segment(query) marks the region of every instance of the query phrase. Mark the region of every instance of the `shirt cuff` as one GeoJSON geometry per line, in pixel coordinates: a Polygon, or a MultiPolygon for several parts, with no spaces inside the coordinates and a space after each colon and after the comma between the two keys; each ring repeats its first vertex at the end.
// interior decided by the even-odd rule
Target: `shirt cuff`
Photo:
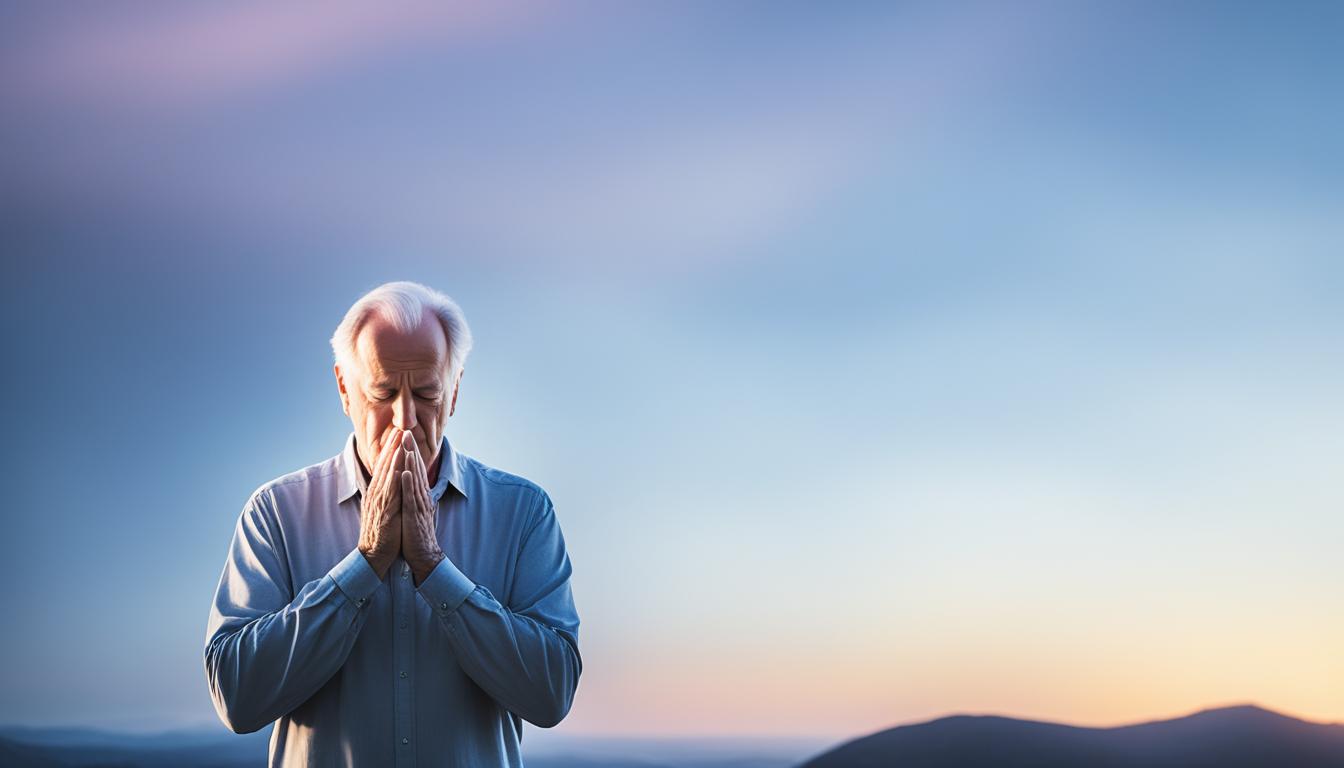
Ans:
{"type": "Polygon", "coordinates": [[[418,587],[418,591],[435,611],[444,614],[453,612],[460,606],[476,587],[475,583],[459,570],[446,555],[418,587]]]}
{"type": "Polygon", "coordinates": [[[359,550],[355,548],[345,558],[332,568],[329,574],[343,594],[357,607],[362,607],[382,582],[359,550]]]}

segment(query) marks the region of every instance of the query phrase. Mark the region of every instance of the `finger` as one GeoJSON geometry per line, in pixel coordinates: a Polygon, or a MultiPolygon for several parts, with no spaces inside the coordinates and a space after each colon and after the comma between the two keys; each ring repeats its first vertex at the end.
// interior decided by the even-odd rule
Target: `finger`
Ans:
{"type": "Polygon", "coordinates": [[[391,459],[397,446],[396,434],[389,433],[385,435],[383,442],[383,452],[387,454],[387,458],[391,459]]]}
{"type": "Polygon", "coordinates": [[[400,486],[403,503],[411,506],[410,513],[415,514],[418,510],[418,506],[413,487],[412,473],[404,469],[400,474],[400,486]]]}
{"type": "Polygon", "coordinates": [[[399,510],[405,498],[400,480],[403,469],[403,463],[399,450],[393,452],[397,454],[391,461],[386,481],[387,485],[387,492],[392,506],[399,510]]]}
{"type": "Polygon", "coordinates": [[[384,441],[377,458],[370,482],[370,486],[380,486],[385,482],[384,475],[386,474],[388,465],[396,453],[392,450],[394,442],[389,435],[384,441]]]}
{"type": "Polygon", "coordinates": [[[366,497],[373,493],[378,486],[379,479],[384,470],[386,459],[386,451],[384,446],[377,455],[373,466],[371,469],[371,476],[367,483],[367,486],[364,495],[366,497]]]}
{"type": "Polygon", "coordinates": [[[417,475],[418,482],[424,499],[430,499],[430,489],[428,482],[427,468],[422,457],[417,454],[417,464],[418,468],[417,475]]]}
{"type": "Polygon", "coordinates": [[[399,447],[399,441],[393,438],[388,438],[389,456],[382,480],[382,486],[388,494],[395,495],[399,490],[398,475],[404,467],[402,452],[399,447]]]}
{"type": "Polygon", "coordinates": [[[407,459],[407,468],[412,474],[412,488],[418,493],[421,486],[420,479],[420,475],[422,471],[420,457],[417,451],[408,452],[407,459]]]}
{"type": "MultiPolygon", "coordinates": [[[[383,446],[379,453],[370,478],[367,482],[363,494],[363,498],[365,502],[372,498],[376,498],[382,490],[382,478],[386,471],[388,456],[387,445],[385,441],[383,446]]],[[[376,510],[368,503],[364,503],[362,508],[366,514],[373,515],[376,510]]]]}
{"type": "Polygon", "coordinates": [[[435,508],[432,498],[431,490],[428,484],[427,473],[422,460],[417,458],[417,469],[415,473],[416,492],[424,511],[427,516],[432,516],[435,508]]]}
{"type": "Polygon", "coordinates": [[[425,472],[424,457],[420,450],[419,444],[413,444],[411,454],[408,458],[408,467],[416,476],[416,487],[420,486],[425,472]]]}
{"type": "Polygon", "coordinates": [[[412,460],[415,461],[415,473],[422,476],[425,475],[425,457],[420,455],[418,450],[412,460]]]}

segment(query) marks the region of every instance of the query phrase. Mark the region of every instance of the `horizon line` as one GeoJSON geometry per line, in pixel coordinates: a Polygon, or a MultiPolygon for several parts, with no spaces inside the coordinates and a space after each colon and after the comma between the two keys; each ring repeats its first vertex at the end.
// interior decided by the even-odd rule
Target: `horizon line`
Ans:
{"type": "MultiPolygon", "coordinates": [[[[976,712],[959,710],[879,727],[857,735],[853,733],[775,734],[755,732],[698,734],[692,733],[673,734],[641,732],[619,733],[547,729],[548,738],[656,742],[703,742],[754,741],[779,743],[858,738],[896,728],[917,726],[955,717],[990,717],[1095,730],[1107,730],[1177,720],[1205,713],[1235,709],[1251,708],[1313,725],[1344,726],[1344,721],[1315,719],[1250,701],[1242,700],[1229,703],[1207,705],[1178,713],[1108,724],[1086,724],[1021,716],[992,711],[976,712]]],[[[75,730],[141,737],[202,732],[216,729],[227,732],[221,723],[200,722],[147,730],[120,728],[102,725],[87,725],[69,722],[40,725],[16,723],[0,723],[0,730],[75,730]]]]}

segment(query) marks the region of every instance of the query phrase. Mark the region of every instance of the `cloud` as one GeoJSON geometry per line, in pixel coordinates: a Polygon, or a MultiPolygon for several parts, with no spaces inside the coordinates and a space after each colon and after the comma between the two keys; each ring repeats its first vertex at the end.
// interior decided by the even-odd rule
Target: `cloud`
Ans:
{"type": "Polygon", "coordinates": [[[169,7],[102,9],[77,16],[32,20],[22,42],[9,52],[5,87],[23,96],[67,102],[166,107],[294,82],[355,60],[406,45],[471,40],[526,23],[537,16],[537,5],[515,2],[410,2],[375,4],[342,1],[327,3],[283,3],[251,2],[214,5],[190,4],[169,7]]]}
{"type": "Polygon", "coordinates": [[[324,251],[333,242],[413,254],[454,254],[456,259],[508,259],[601,270],[630,266],[662,273],[750,259],[788,241],[796,228],[836,214],[848,193],[882,176],[924,173],[967,126],[980,126],[1058,51],[1047,44],[1080,18],[1005,11],[990,5],[885,12],[868,20],[776,17],[776,27],[737,29],[740,18],[695,8],[647,8],[599,14],[587,5],[559,20],[536,5],[398,5],[387,10],[344,4],[321,10],[250,3],[237,8],[187,6],[162,16],[108,14],[39,28],[16,58],[27,64],[10,77],[75,109],[24,118],[35,126],[19,131],[14,174],[48,210],[107,212],[151,228],[166,220],[201,233],[221,228],[311,245],[292,252],[324,251]],[[379,58],[419,44],[423,52],[380,73],[379,58]],[[540,33],[486,47],[468,45],[526,27],[540,33]],[[279,95],[250,101],[233,97],[260,92],[279,95]]]}

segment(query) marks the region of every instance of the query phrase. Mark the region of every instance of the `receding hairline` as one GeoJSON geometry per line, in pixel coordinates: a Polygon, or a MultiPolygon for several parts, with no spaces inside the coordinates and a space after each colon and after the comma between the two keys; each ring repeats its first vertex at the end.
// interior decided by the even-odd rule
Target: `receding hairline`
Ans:
{"type": "Polygon", "coordinates": [[[472,335],[461,308],[449,296],[425,285],[408,281],[397,281],[383,284],[364,294],[351,305],[330,339],[335,363],[339,368],[353,372],[362,368],[358,342],[370,320],[378,316],[403,333],[412,333],[423,326],[426,311],[437,318],[447,349],[447,366],[449,378],[454,379],[460,375],[472,345],[472,335]]]}
{"type": "Polygon", "coordinates": [[[444,353],[441,369],[435,376],[446,378],[451,368],[452,356],[452,341],[448,331],[441,319],[428,307],[424,307],[417,325],[410,329],[403,329],[399,323],[390,320],[378,312],[369,311],[353,331],[354,355],[350,361],[361,376],[367,376],[369,371],[363,359],[367,352],[369,334],[367,332],[375,323],[379,323],[393,333],[403,336],[407,336],[420,332],[429,320],[434,321],[433,325],[439,329],[438,338],[442,341],[444,353]]]}

